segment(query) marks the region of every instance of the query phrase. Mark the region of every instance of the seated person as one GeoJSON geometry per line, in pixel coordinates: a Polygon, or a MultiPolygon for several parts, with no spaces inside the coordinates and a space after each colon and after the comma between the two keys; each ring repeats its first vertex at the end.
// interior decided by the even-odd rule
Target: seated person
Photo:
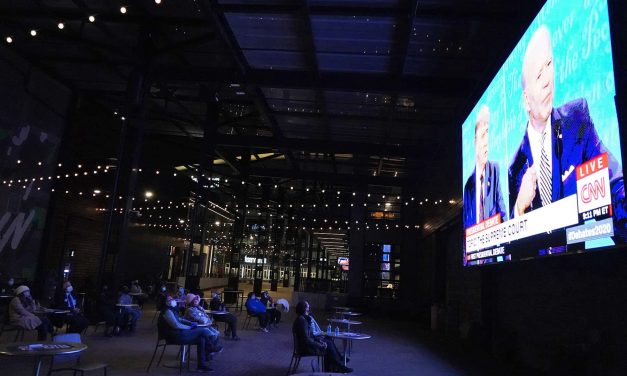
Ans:
{"type": "MultiPolygon", "coordinates": [[[[214,321],[219,322],[225,322],[227,326],[225,331],[225,335],[228,339],[229,335],[233,340],[239,340],[239,337],[237,335],[237,320],[236,316],[229,312],[230,313],[224,314],[214,315],[214,321]]],[[[229,311],[221,301],[219,296],[216,292],[212,292],[212,298],[209,304],[210,310],[215,311],[229,311]]]]}
{"type": "Polygon", "coordinates": [[[9,295],[13,295],[15,286],[14,285],[15,281],[13,277],[9,277],[6,282],[2,283],[0,286],[0,292],[3,294],[9,295]]]}
{"type": "Polygon", "coordinates": [[[135,280],[131,282],[130,293],[132,293],[138,304],[140,308],[143,308],[144,300],[144,295],[141,287],[138,280],[135,280]]]}
{"type": "Polygon", "coordinates": [[[184,315],[185,309],[185,303],[186,293],[184,287],[180,286],[179,286],[176,293],[174,298],[178,301],[178,305],[179,315],[184,315]]]}
{"type": "Polygon", "coordinates": [[[51,320],[56,327],[61,327],[65,324],[68,324],[68,333],[82,333],[89,324],[89,322],[83,315],[77,305],[77,301],[72,293],[73,289],[72,285],[70,281],[65,281],[62,286],[62,289],[57,289],[54,305],[56,309],[69,310],[70,312],[66,314],[54,314],[51,320]]]}
{"type": "Polygon", "coordinates": [[[33,299],[27,286],[21,285],[15,289],[16,296],[12,299],[9,305],[9,319],[11,324],[21,327],[27,330],[38,329],[38,341],[45,341],[48,333],[52,335],[53,329],[49,320],[44,316],[39,317],[33,312],[38,308],[33,299]]]}
{"type": "MultiPolygon", "coordinates": [[[[210,333],[204,328],[198,328],[196,323],[187,320],[179,317],[176,311],[178,307],[177,301],[170,296],[166,297],[166,305],[161,312],[158,321],[158,330],[168,342],[178,343],[195,344],[197,347],[197,367],[199,371],[204,372],[212,371],[207,362],[208,344],[211,339],[210,333]]],[[[215,350],[219,352],[223,349],[219,345],[215,350]]]]}
{"type": "Polygon", "coordinates": [[[295,310],[298,315],[294,322],[292,330],[298,344],[297,346],[302,355],[324,355],[325,367],[325,372],[331,372],[348,373],[353,370],[343,365],[343,361],[337,348],[331,338],[326,338],[313,318],[310,314],[310,307],[308,301],[301,301],[296,306],[295,310]]]}
{"type": "Polygon", "coordinates": [[[280,322],[281,316],[281,312],[276,308],[276,304],[267,291],[263,291],[260,300],[262,304],[267,307],[268,316],[269,320],[269,324],[278,327],[278,323],[280,322]]]}
{"type": "Polygon", "coordinates": [[[101,292],[98,297],[96,307],[99,321],[105,321],[105,336],[110,336],[113,334],[119,334],[120,328],[123,324],[123,314],[115,306],[115,301],[109,292],[108,286],[104,285],[101,292]],[[108,331],[110,327],[112,331],[108,331]]]}
{"type": "Polygon", "coordinates": [[[155,299],[156,307],[157,310],[160,311],[165,307],[166,301],[167,295],[168,297],[166,286],[162,284],[157,295],[155,299]]]}
{"type": "MultiPolygon", "coordinates": [[[[120,310],[123,317],[123,323],[130,323],[128,328],[130,332],[134,332],[138,321],[141,316],[141,311],[137,307],[131,306],[121,306],[120,310]]],[[[129,286],[122,286],[120,294],[118,298],[117,304],[124,305],[131,305],[133,300],[129,293],[129,286]]]]}
{"type": "Polygon", "coordinates": [[[200,296],[193,294],[188,294],[186,297],[186,309],[185,313],[184,318],[190,321],[195,322],[206,327],[212,335],[212,339],[210,342],[212,347],[217,347],[218,340],[219,336],[219,331],[212,327],[213,320],[211,319],[200,305],[200,296]]]}
{"type": "Polygon", "coordinates": [[[184,287],[180,286],[179,285],[176,295],[176,299],[184,301],[186,297],[186,293],[184,287]]]}
{"type": "Polygon", "coordinates": [[[264,332],[268,332],[268,325],[269,321],[268,316],[265,305],[262,304],[260,300],[256,298],[255,292],[249,292],[247,300],[245,304],[248,314],[252,316],[257,317],[259,321],[260,330],[264,332]]]}

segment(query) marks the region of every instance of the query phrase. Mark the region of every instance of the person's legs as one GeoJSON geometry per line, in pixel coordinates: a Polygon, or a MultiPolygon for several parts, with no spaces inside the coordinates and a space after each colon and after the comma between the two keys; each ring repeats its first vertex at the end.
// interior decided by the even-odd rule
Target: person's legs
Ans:
{"type": "Polygon", "coordinates": [[[342,357],[340,353],[332,339],[328,338],[323,338],[327,346],[325,353],[325,371],[331,371],[348,372],[353,371],[349,368],[344,366],[342,357]]]}
{"type": "Polygon", "coordinates": [[[72,325],[70,325],[70,332],[78,333],[82,333],[89,325],[89,322],[87,318],[80,314],[76,314],[78,315],[74,315],[74,328],[72,331],[72,325]]]}
{"type": "Polygon", "coordinates": [[[206,348],[207,350],[206,340],[205,336],[201,327],[196,329],[186,330],[177,330],[175,333],[175,342],[183,344],[195,344],[197,347],[197,366],[199,370],[209,370],[209,368],[206,363],[207,363],[206,348]]]}
{"type": "Polygon", "coordinates": [[[261,328],[267,328],[268,324],[268,316],[267,312],[263,312],[258,314],[258,318],[259,322],[261,328]]]}
{"type": "Polygon", "coordinates": [[[219,352],[222,350],[222,346],[220,346],[218,342],[219,336],[219,331],[212,328],[198,328],[195,330],[201,330],[203,336],[205,340],[207,353],[210,354],[215,352],[219,352]]]}
{"type": "Polygon", "coordinates": [[[50,321],[47,317],[43,316],[45,317],[40,317],[40,319],[42,322],[42,324],[40,325],[46,333],[52,335],[54,331],[54,329],[50,321]]]}
{"type": "Polygon", "coordinates": [[[223,315],[224,319],[227,324],[231,334],[232,338],[236,338],[237,336],[237,319],[233,314],[229,313],[225,315],[223,315]]]}
{"type": "Polygon", "coordinates": [[[36,328],[38,333],[37,340],[40,341],[45,341],[47,338],[48,331],[44,323],[43,322],[38,326],[36,328]]]}
{"type": "Polygon", "coordinates": [[[135,329],[138,321],[141,316],[141,312],[139,310],[131,309],[129,313],[130,315],[130,330],[132,333],[135,329]]]}

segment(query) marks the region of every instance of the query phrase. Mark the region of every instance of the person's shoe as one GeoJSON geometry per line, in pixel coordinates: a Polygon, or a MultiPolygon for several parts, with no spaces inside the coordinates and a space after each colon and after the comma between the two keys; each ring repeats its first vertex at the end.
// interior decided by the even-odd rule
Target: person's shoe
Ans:
{"type": "Polygon", "coordinates": [[[340,372],[338,373],[349,373],[353,372],[353,369],[345,366],[340,366],[338,371],[340,372]]]}
{"type": "Polygon", "coordinates": [[[223,346],[219,345],[216,345],[212,350],[210,354],[212,356],[213,356],[220,353],[224,350],[223,346]]]}
{"type": "Polygon", "coordinates": [[[269,332],[267,328],[259,328],[260,331],[267,333],[269,332]]]}
{"type": "Polygon", "coordinates": [[[241,339],[236,335],[232,337],[232,340],[234,341],[238,341],[241,339]]]}

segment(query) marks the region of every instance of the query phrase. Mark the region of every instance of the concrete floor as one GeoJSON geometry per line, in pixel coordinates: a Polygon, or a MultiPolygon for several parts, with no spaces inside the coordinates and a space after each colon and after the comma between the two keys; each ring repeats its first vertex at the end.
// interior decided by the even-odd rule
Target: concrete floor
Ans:
{"type": "MultiPolygon", "coordinates": [[[[365,315],[358,319],[364,323],[358,328],[361,332],[373,335],[371,339],[355,342],[349,366],[354,368],[354,376],[387,375],[391,376],[412,375],[430,376],[483,375],[510,375],[512,370],[504,371],[487,356],[472,356],[458,347],[452,346],[421,330],[413,323],[388,319],[372,318],[365,315]]],[[[251,375],[267,376],[284,375],[290,362],[292,347],[291,325],[295,317],[294,312],[284,313],[280,327],[267,334],[256,330],[239,330],[240,341],[220,340],[224,347],[224,352],[216,356],[210,366],[215,369],[214,375],[251,375]]],[[[146,369],[156,342],[156,324],[151,323],[155,310],[153,305],[149,303],[144,307],[144,312],[135,334],[109,338],[104,337],[101,328],[96,334],[91,326],[83,340],[89,347],[82,357],[82,362],[96,361],[109,363],[109,375],[146,375],[146,369]]],[[[26,358],[11,358],[0,356],[0,375],[27,375],[32,373],[32,361],[26,358]]],[[[178,370],[161,367],[155,368],[153,363],[150,375],[178,375],[178,370]]],[[[176,364],[176,346],[169,346],[163,358],[166,364],[176,364]]],[[[284,297],[291,301],[291,289],[281,289],[271,294],[276,297],[284,297]]],[[[326,327],[326,314],[322,312],[313,312],[321,326],[326,327]]],[[[300,372],[311,371],[310,361],[304,358],[300,366],[300,372]]],[[[189,373],[195,373],[195,350],[192,350],[192,361],[189,373]]],[[[239,316],[238,326],[241,327],[246,316],[245,310],[239,316]]],[[[12,335],[7,333],[0,340],[6,342],[12,341],[12,335]]],[[[244,284],[240,287],[249,292],[252,285],[244,284]]],[[[27,339],[35,339],[32,331],[27,339]]],[[[100,376],[100,371],[91,373],[100,376]]],[[[55,374],[72,374],[68,372],[55,374]]]]}

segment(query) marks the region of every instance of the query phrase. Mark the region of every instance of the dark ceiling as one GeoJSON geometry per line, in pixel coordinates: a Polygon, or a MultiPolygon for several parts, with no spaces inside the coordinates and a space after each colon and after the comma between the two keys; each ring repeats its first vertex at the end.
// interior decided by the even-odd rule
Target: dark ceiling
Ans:
{"type": "MultiPolygon", "coordinates": [[[[341,0],[219,0],[7,0],[0,2],[0,32],[6,47],[111,113],[128,109],[128,83],[135,72],[141,72],[148,85],[145,107],[145,150],[141,165],[146,169],[165,169],[180,165],[195,166],[204,155],[214,155],[216,160],[212,173],[253,183],[295,185],[301,192],[306,189],[351,192],[361,186],[368,192],[424,199],[443,200],[448,209],[424,215],[424,225],[432,230],[459,214],[461,195],[460,124],[543,2],[523,0],[341,0]],[[203,135],[211,117],[208,108],[219,112],[209,145],[214,150],[207,150],[203,135]],[[243,170],[241,156],[252,155],[250,165],[243,170]],[[150,145],[169,145],[168,152],[150,145]]],[[[105,159],[115,154],[90,156],[105,159]]]]}

